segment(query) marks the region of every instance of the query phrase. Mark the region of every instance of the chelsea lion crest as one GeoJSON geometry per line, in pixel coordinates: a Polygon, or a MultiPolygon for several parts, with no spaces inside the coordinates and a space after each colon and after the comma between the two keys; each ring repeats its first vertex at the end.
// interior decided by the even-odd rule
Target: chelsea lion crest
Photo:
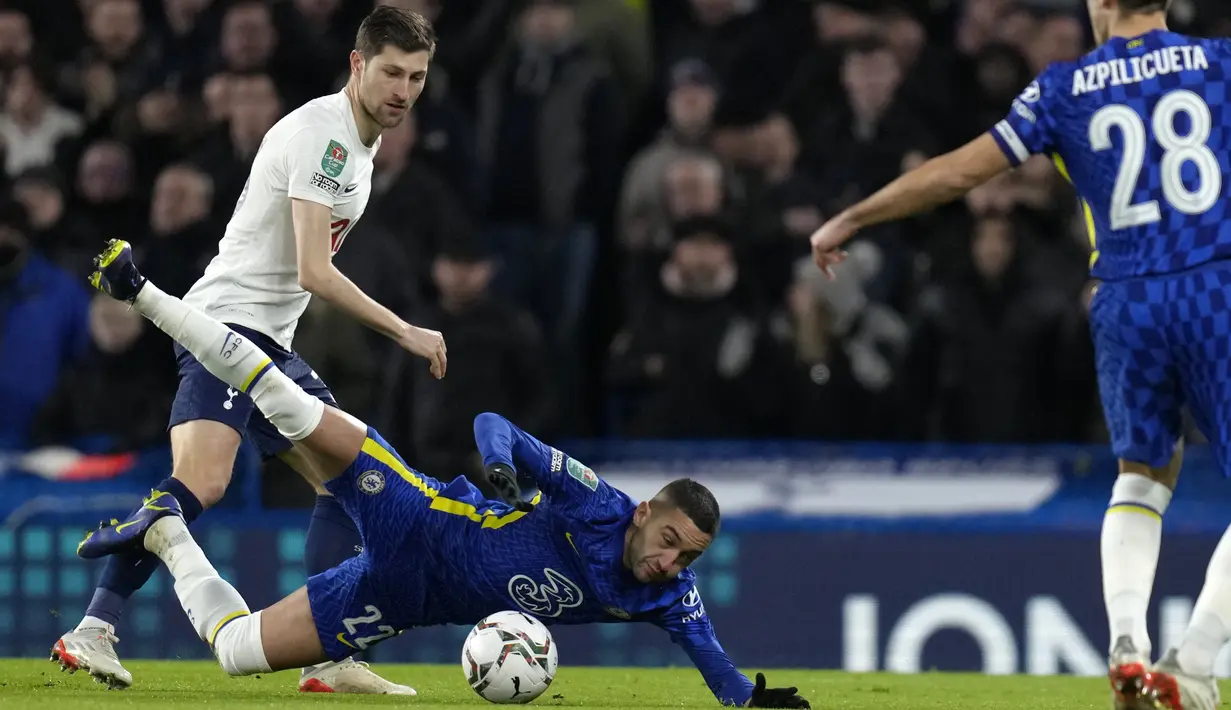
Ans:
{"type": "Polygon", "coordinates": [[[377,470],[369,470],[361,475],[358,479],[357,483],[359,490],[368,495],[375,495],[381,492],[385,486],[385,478],[383,473],[377,470]]]}

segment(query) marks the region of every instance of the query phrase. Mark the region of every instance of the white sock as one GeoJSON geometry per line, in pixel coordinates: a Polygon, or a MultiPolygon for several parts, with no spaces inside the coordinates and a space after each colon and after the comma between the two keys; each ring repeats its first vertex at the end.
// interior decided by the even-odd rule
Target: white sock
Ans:
{"type": "Polygon", "coordinates": [[[261,637],[261,619],[262,611],[258,611],[252,615],[238,618],[224,626],[215,637],[214,652],[222,669],[232,676],[247,675],[272,671],[265,654],[261,637]]]}
{"type": "Polygon", "coordinates": [[[278,369],[260,348],[215,319],[197,311],[180,300],[163,292],[148,281],[134,300],[134,307],[196,357],[209,372],[250,397],[265,417],[287,438],[294,441],[306,438],[318,425],[323,415],[325,405],[322,401],[308,394],[278,369]]]}
{"type": "Polygon", "coordinates": [[[190,533],[182,518],[175,516],[166,516],[153,524],[145,535],[144,546],[165,563],[174,580],[174,590],[199,637],[213,646],[218,632],[238,618],[248,616],[251,612],[240,594],[227,582],[220,577],[190,533]]]}
{"type": "Polygon", "coordinates": [[[1189,674],[1203,677],[1212,675],[1216,658],[1227,641],[1231,639],[1231,527],[1224,534],[1209,563],[1205,584],[1195,605],[1190,622],[1178,651],[1178,660],[1182,669],[1189,674]]]}
{"type": "Polygon", "coordinates": [[[105,629],[114,634],[114,627],[102,619],[92,616],[86,615],[77,626],[75,630],[88,629],[105,629]]]}
{"type": "Polygon", "coordinates": [[[1160,550],[1162,518],[1173,494],[1167,487],[1147,477],[1135,474],[1120,474],[1115,484],[1102,529],[1101,550],[1104,596],[1110,629],[1110,642],[1113,646],[1120,636],[1127,635],[1132,638],[1138,650],[1149,657],[1151,646],[1146,620],[1160,550]]]}

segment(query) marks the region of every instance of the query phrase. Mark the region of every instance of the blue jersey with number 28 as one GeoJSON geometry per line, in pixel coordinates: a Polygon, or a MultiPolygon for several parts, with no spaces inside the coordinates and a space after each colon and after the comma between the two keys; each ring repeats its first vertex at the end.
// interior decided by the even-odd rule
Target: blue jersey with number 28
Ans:
{"type": "Polygon", "coordinates": [[[1092,244],[1091,275],[1104,281],[1173,273],[1231,256],[1231,224],[1227,223],[1231,165],[1231,42],[1221,39],[1198,39],[1158,29],[1135,38],[1114,38],[1077,61],[1050,65],[1016,100],[1009,115],[990,132],[1015,167],[1037,153],[1051,157],[1080,195],[1092,244]]]}

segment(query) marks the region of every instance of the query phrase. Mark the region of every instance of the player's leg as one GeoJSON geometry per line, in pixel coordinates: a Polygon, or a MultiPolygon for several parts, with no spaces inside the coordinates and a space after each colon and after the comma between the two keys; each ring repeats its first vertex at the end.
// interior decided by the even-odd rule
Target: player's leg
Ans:
{"type": "Polygon", "coordinates": [[[1163,285],[1143,281],[1102,285],[1091,304],[1091,319],[1101,399],[1115,454],[1122,461],[1101,532],[1101,557],[1104,594],[1110,633],[1109,669],[1115,707],[1129,707],[1142,686],[1151,648],[1146,619],[1161,543],[1161,519],[1170,501],[1183,453],[1180,442],[1182,394],[1159,303],[1164,303],[1163,285]]]}
{"type": "MultiPolygon", "coordinates": [[[[1183,354],[1184,391],[1196,424],[1207,438],[1225,475],[1231,476],[1231,383],[1228,378],[1231,365],[1226,350],[1229,326],[1224,314],[1227,301],[1231,296],[1231,270],[1219,265],[1189,274],[1180,282],[1183,287],[1175,300],[1180,304],[1174,322],[1177,343],[1183,354]]],[[[1178,648],[1169,650],[1151,673],[1148,691],[1160,708],[1213,709],[1219,702],[1218,687],[1214,680],[1214,664],[1219,653],[1231,638],[1231,532],[1229,528],[1218,545],[1208,566],[1205,583],[1195,605],[1188,627],[1178,648]]]]}
{"type": "MultiPolygon", "coordinates": [[[[252,614],[240,594],[219,575],[189,532],[183,520],[172,511],[163,511],[168,513],[149,524],[140,540],[142,547],[158,557],[165,564],[174,581],[174,590],[199,637],[210,645],[220,665],[230,675],[241,675],[290,669],[323,660],[325,655],[313,622],[307,598],[302,589],[265,610],[252,614]]],[[[169,496],[152,500],[151,504],[174,508],[169,496]]]]}
{"type": "Polygon", "coordinates": [[[311,483],[321,484],[345,471],[355,459],[367,437],[367,428],[362,422],[310,395],[275,366],[271,358],[255,344],[217,320],[197,311],[179,299],[163,292],[140,275],[132,261],[130,244],[113,239],[103,254],[96,258],[96,270],[90,279],[96,287],[115,298],[125,300],[190,353],[215,377],[248,396],[268,421],[288,440],[301,443],[315,458],[314,474],[325,478],[311,483]]]}
{"type": "MultiPolygon", "coordinates": [[[[240,437],[237,430],[243,428],[252,410],[252,403],[210,374],[194,359],[184,354],[180,359],[180,384],[172,409],[170,434],[173,466],[171,477],[156,485],[153,491],[170,493],[180,501],[185,521],[190,524],[207,508],[221,498],[229,482],[240,437]]],[[[59,638],[51,650],[52,660],[73,671],[82,670],[113,687],[128,687],[132,681],[131,674],[121,665],[115,650],[115,628],[127,599],[147,582],[159,565],[156,557],[139,548],[108,558],[99,578],[98,586],[78,627],[59,638]]]]}
{"type": "MultiPolygon", "coordinates": [[[[325,573],[362,552],[363,542],[358,527],[336,498],[320,482],[328,478],[313,452],[301,443],[290,442],[263,418],[254,417],[249,433],[262,451],[278,456],[308,481],[316,491],[317,498],[307,533],[304,554],[305,569],[309,577],[325,573]]],[[[349,655],[340,661],[329,661],[302,669],[299,684],[301,692],[339,692],[411,695],[415,693],[413,688],[389,682],[349,655]]],[[[334,404],[334,398],[320,378],[300,357],[294,355],[283,365],[283,372],[309,394],[329,404],[334,404]]]]}

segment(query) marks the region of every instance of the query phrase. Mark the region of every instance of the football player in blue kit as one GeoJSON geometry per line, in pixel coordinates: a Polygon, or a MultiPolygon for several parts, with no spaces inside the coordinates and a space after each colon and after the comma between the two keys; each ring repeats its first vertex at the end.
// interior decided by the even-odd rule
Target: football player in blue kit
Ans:
{"type": "Polygon", "coordinates": [[[414,470],[370,427],[307,393],[277,368],[259,347],[221,323],[163,292],[137,272],[127,243],[115,240],[98,260],[93,282],[112,297],[127,301],[196,357],[212,374],[248,395],[279,432],[313,452],[319,462],[318,479],[356,522],[363,540],[363,553],[309,579],[307,585],[266,609],[252,613],[238,592],[218,575],[188,531],[173,494],[156,490],[132,516],[90,533],[77,550],[82,557],[93,558],[143,547],[161,558],[173,577],[175,592],[195,629],[230,675],[242,675],[297,668],[350,655],[412,627],[442,624],[470,625],[501,609],[522,609],[548,624],[642,621],[660,626],[694,661],[712,692],[723,704],[762,707],[810,707],[794,688],[769,689],[760,673],[755,684],[736,669],[717,640],[689,568],[718,534],[719,504],[703,485],[684,478],[671,483],[651,500],[638,503],[605,483],[580,462],[538,441],[498,415],[484,413],[475,419],[475,438],[491,481],[505,501],[486,500],[463,476],[446,485],[414,470]],[[540,492],[529,502],[521,498],[517,474],[531,477],[540,492]]]}
{"type": "Polygon", "coordinates": [[[1160,549],[1162,516],[1172,497],[1182,456],[1181,409],[1187,405],[1226,473],[1231,473],[1231,203],[1231,42],[1225,39],[1200,39],[1167,31],[1168,0],[1086,0],[1098,47],[1078,60],[1050,65],[1017,99],[1005,119],[967,145],[928,162],[826,223],[812,238],[813,258],[827,274],[846,256],[839,248],[861,228],[938,207],[1038,154],[1049,157],[1077,189],[1092,245],[1091,273],[1100,283],[1089,310],[1100,392],[1119,472],[1103,524],[1101,548],[1104,595],[1110,630],[1109,672],[1115,709],[1214,710],[1219,701],[1213,670],[1216,655],[1231,637],[1231,530],[1217,547],[1183,641],[1151,666],[1146,616],[1160,549]]]}

